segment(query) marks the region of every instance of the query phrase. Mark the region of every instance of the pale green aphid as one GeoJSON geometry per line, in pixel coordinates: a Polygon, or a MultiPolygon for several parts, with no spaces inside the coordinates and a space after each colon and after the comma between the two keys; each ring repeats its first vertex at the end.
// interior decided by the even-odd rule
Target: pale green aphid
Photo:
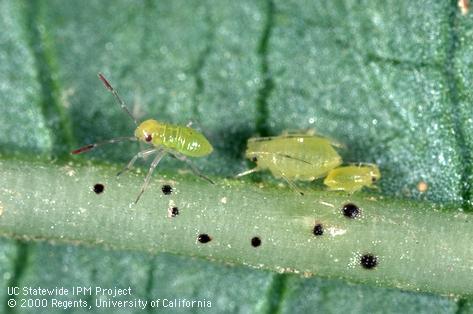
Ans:
{"type": "Polygon", "coordinates": [[[283,178],[293,189],[298,190],[292,181],[298,180],[303,181],[311,181],[324,176],[332,169],[340,165],[342,160],[333,146],[337,144],[326,138],[320,136],[303,134],[292,134],[273,137],[250,138],[247,144],[246,157],[256,163],[257,167],[236,175],[240,177],[255,172],[263,170],[268,170],[277,178],[283,178]]]}
{"type": "Polygon", "coordinates": [[[119,97],[118,93],[101,73],[98,74],[99,78],[105,86],[113,95],[118,105],[128,114],[135,124],[136,128],[133,137],[121,137],[86,145],[73,151],[72,154],[78,154],[90,151],[101,145],[107,144],[111,144],[124,141],[140,141],[149,145],[149,147],[137,153],[129,162],[123,171],[119,172],[118,176],[122,173],[131,169],[138,158],[145,158],[146,156],[155,155],[144,181],[140,192],[135,201],[136,204],[146,189],[150,181],[153,172],[163,157],[167,154],[187,163],[195,174],[213,184],[213,181],[201,174],[186,157],[201,157],[209,155],[213,150],[213,148],[204,135],[196,130],[189,127],[171,124],[150,119],[140,123],[135,119],[128,109],[124,101],[119,97]]]}
{"type": "Polygon", "coordinates": [[[353,165],[340,167],[330,170],[327,176],[324,180],[324,184],[327,185],[330,190],[339,190],[346,191],[350,193],[356,192],[364,187],[376,187],[372,185],[380,179],[381,175],[378,167],[373,164],[365,164],[361,165],[353,165]]]}

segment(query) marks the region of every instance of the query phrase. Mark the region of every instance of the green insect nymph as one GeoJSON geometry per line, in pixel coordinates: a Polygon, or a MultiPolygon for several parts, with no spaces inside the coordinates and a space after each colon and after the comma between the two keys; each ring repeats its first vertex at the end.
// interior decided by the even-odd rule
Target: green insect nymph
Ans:
{"type": "Polygon", "coordinates": [[[359,165],[352,165],[340,167],[331,170],[324,180],[324,184],[327,185],[330,190],[338,190],[353,193],[365,187],[370,187],[375,188],[374,184],[381,178],[381,174],[377,165],[371,164],[363,164],[359,165]]]}
{"type": "Polygon", "coordinates": [[[174,125],[157,121],[152,119],[147,120],[139,124],[129,111],[124,101],[119,97],[118,93],[100,72],[99,77],[105,86],[113,95],[120,106],[132,119],[137,127],[134,133],[135,137],[120,137],[84,146],[76,150],[72,151],[72,155],[87,152],[101,145],[125,141],[141,141],[152,146],[141,151],[134,156],[123,170],[116,175],[119,175],[128,170],[130,170],[138,158],[144,158],[150,155],[155,155],[147,174],[140,192],[135,202],[137,203],[149,184],[150,179],[154,170],[165,155],[169,154],[178,159],[187,163],[195,174],[211,183],[214,183],[209,179],[201,174],[186,157],[202,157],[210,154],[213,150],[212,146],[203,134],[194,129],[186,126],[174,125]]]}
{"type": "Polygon", "coordinates": [[[151,144],[156,147],[162,146],[176,151],[184,155],[192,157],[202,157],[210,154],[213,150],[213,148],[204,135],[189,127],[185,127],[177,125],[173,125],[159,122],[153,119],[149,119],[141,123],[135,130],[135,137],[141,141],[151,144]]]}
{"type": "Polygon", "coordinates": [[[257,167],[236,175],[240,177],[255,172],[263,170],[269,170],[275,177],[284,179],[289,185],[293,189],[302,194],[297,188],[292,180],[311,181],[324,176],[332,169],[340,165],[342,160],[333,146],[337,144],[330,140],[321,136],[302,134],[289,134],[274,137],[250,138],[247,144],[246,157],[256,163],[257,167]]]}

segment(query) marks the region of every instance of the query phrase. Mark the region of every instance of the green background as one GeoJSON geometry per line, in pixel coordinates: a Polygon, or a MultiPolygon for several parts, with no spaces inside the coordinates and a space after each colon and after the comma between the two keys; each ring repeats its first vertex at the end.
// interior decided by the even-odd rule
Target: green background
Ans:
{"type": "MultiPolygon", "coordinates": [[[[283,131],[312,128],[345,144],[347,148],[340,152],[346,162],[375,162],[381,169],[383,178],[379,185],[382,194],[402,198],[425,199],[441,203],[456,203],[463,211],[471,211],[473,115],[471,84],[473,21],[470,15],[462,16],[455,1],[184,1],[2,1],[0,5],[0,106],[0,151],[3,155],[32,156],[66,159],[70,150],[87,143],[118,136],[129,136],[133,130],[132,122],[115,104],[96,76],[99,71],[105,74],[127,102],[137,119],[152,118],[172,123],[185,124],[190,121],[208,137],[216,150],[212,155],[194,162],[208,175],[229,177],[249,167],[243,157],[246,140],[254,135],[277,135],[283,131]],[[429,182],[429,190],[422,195],[415,189],[419,181],[429,182]]],[[[132,286],[137,297],[202,298],[212,300],[214,312],[426,312],[467,312],[473,309],[467,298],[455,298],[358,285],[332,280],[284,275],[163,254],[152,257],[143,253],[110,251],[97,247],[81,247],[16,241],[2,238],[0,252],[0,282],[5,286],[63,286],[71,285],[132,286]]],[[[137,143],[105,148],[83,158],[118,163],[126,162],[138,149],[137,143]]],[[[164,169],[178,169],[183,165],[167,158],[159,165],[164,169]]],[[[0,288],[0,297],[6,301],[6,288],[0,288]]]]}

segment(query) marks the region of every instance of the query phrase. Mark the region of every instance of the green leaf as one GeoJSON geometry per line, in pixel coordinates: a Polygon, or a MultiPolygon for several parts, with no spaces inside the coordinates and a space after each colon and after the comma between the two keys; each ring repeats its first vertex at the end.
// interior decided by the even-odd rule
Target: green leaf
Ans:
{"type": "MultiPolygon", "coordinates": [[[[381,168],[380,194],[396,197],[394,208],[401,208],[405,198],[427,200],[471,211],[472,94],[469,88],[471,55],[471,18],[460,15],[456,1],[427,2],[393,1],[383,2],[335,1],[324,3],[296,1],[254,2],[205,1],[137,2],[118,1],[108,5],[101,2],[48,1],[14,2],[0,1],[1,11],[0,58],[0,150],[4,155],[20,154],[50,156],[68,159],[67,152],[80,145],[104,139],[131,134],[134,125],[118,108],[96,77],[97,72],[103,71],[140,119],[150,117],[168,122],[185,124],[190,120],[209,137],[216,150],[210,157],[194,161],[205,174],[217,177],[231,176],[248,167],[242,156],[247,138],[257,135],[277,134],[288,129],[313,128],[345,144],[348,148],[340,153],[346,162],[376,162],[381,168]],[[429,190],[422,194],[415,188],[420,181],[428,182],[429,190]]],[[[307,311],[314,308],[343,309],[352,304],[351,311],[381,311],[402,312],[418,310],[445,312],[471,309],[470,303],[427,294],[414,294],[381,288],[348,285],[338,281],[301,278],[242,268],[234,268],[165,255],[152,256],[134,252],[108,252],[95,248],[25,243],[19,244],[5,239],[0,254],[5,260],[0,271],[8,285],[133,285],[138,297],[148,299],[167,296],[164,291],[172,290],[171,296],[178,298],[212,298],[214,312],[307,311]],[[187,279],[196,272],[195,280],[187,279]],[[51,271],[43,272],[45,264],[51,271]]],[[[77,204],[56,208],[54,202],[68,197],[69,193],[45,198],[56,211],[49,218],[63,217],[61,221],[36,223],[31,218],[2,225],[0,231],[46,238],[67,235],[63,240],[96,241],[101,238],[99,226],[93,239],[87,227],[61,231],[47,230],[45,226],[67,226],[68,213],[78,209],[77,204]]],[[[0,201],[5,207],[0,223],[12,212],[27,214],[48,204],[26,206],[12,197],[11,175],[8,182],[2,181],[0,201]],[[18,204],[17,210],[12,210],[12,198],[18,204]]],[[[105,148],[84,158],[121,163],[127,161],[138,149],[138,145],[123,145],[105,148]]],[[[469,234],[456,234],[455,224],[437,222],[439,235],[429,240],[423,252],[429,252],[430,245],[453,242],[456,236],[459,242],[444,249],[458,250],[469,234]]],[[[20,172],[11,171],[23,188],[51,193],[44,177],[24,178],[42,169],[29,161],[20,172]]],[[[139,186],[140,178],[131,175],[121,179],[127,192],[109,204],[116,210],[128,205],[139,186]]],[[[425,212],[431,205],[405,216],[407,220],[431,215],[434,221],[444,214],[448,221],[457,220],[452,213],[425,212]]],[[[164,160],[160,165],[169,178],[182,178],[175,174],[183,165],[173,160],[164,160]]],[[[160,203],[158,178],[156,174],[154,184],[142,199],[160,203]]],[[[100,177],[113,185],[117,183],[108,169],[100,177]]],[[[246,179],[241,188],[251,190],[255,184],[246,179]]],[[[107,226],[122,214],[99,221],[107,226]]],[[[266,186],[275,183],[269,176],[260,178],[266,186]]],[[[76,193],[82,203],[92,194],[76,193]]],[[[161,225],[168,219],[160,204],[161,225]]],[[[75,163],[68,171],[83,171],[75,163]]],[[[445,286],[429,291],[449,292],[445,286]]],[[[468,296],[472,290],[454,291],[468,296]]],[[[378,215],[386,217],[381,204],[378,215]]],[[[416,229],[413,234],[422,235],[424,230],[416,229]]],[[[198,181],[181,180],[183,185],[198,181]]],[[[37,217],[47,218],[40,209],[37,217]]],[[[462,254],[471,254],[468,245],[462,254]]],[[[454,261],[466,267],[467,261],[454,261]]],[[[370,233],[360,231],[367,240],[370,233]]],[[[412,228],[423,225],[417,221],[412,228]]],[[[121,239],[131,239],[125,233],[121,239]]]]}

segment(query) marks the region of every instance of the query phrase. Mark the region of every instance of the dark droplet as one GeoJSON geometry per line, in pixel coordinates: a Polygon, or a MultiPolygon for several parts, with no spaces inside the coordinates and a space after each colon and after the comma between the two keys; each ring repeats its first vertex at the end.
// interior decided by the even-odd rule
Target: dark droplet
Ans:
{"type": "Polygon", "coordinates": [[[251,245],[254,247],[259,247],[261,244],[261,239],[258,237],[253,237],[251,240],[251,245]]]}
{"type": "Polygon", "coordinates": [[[313,233],[315,236],[319,236],[323,235],[324,232],[323,225],[319,223],[320,224],[316,224],[313,229],[313,233]]]}
{"type": "Polygon", "coordinates": [[[105,188],[103,184],[98,183],[94,185],[93,190],[96,194],[99,194],[103,192],[105,188]]]}
{"type": "Polygon", "coordinates": [[[171,217],[175,217],[175,216],[179,215],[179,209],[176,207],[172,207],[171,212],[171,217]]]}
{"type": "Polygon", "coordinates": [[[172,193],[173,189],[171,186],[166,184],[167,185],[163,185],[161,189],[163,193],[163,194],[168,195],[170,195],[172,193]]]}
{"type": "Polygon", "coordinates": [[[342,209],[343,215],[349,218],[353,219],[359,216],[360,212],[360,211],[359,207],[354,204],[350,203],[349,203],[345,205],[344,206],[342,209]]]}
{"type": "Polygon", "coordinates": [[[365,254],[361,256],[360,261],[361,266],[366,269],[372,269],[376,267],[378,263],[377,257],[371,254],[365,254]]]}
{"type": "Polygon", "coordinates": [[[212,240],[210,236],[207,234],[201,234],[198,236],[198,240],[199,242],[204,244],[210,242],[212,240]]]}

